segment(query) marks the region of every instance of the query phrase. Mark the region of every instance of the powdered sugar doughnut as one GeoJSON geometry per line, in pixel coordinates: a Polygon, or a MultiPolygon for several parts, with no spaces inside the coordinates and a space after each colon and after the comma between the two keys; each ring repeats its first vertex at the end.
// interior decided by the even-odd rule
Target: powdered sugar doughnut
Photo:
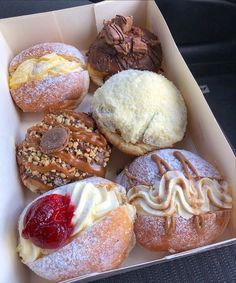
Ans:
{"type": "Polygon", "coordinates": [[[232,201],[231,190],[228,184],[217,170],[210,164],[197,155],[185,150],[165,149],[152,152],[136,159],[120,173],[116,181],[128,189],[128,201],[137,208],[137,218],[135,224],[135,231],[138,242],[147,249],[158,251],[168,251],[172,252],[186,250],[211,243],[221,235],[229,221],[232,207],[232,201]]]}
{"type": "Polygon", "coordinates": [[[18,247],[18,251],[23,262],[31,269],[40,276],[50,280],[57,281],[63,280],[95,272],[100,272],[116,268],[122,263],[127,256],[133,241],[133,224],[135,213],[135,208],[127,203],[125,189],[119,185],[104,179],[98,177],[94,177],[58,188],[43,195],[37,198],[25,208],[20,217],[19,222],[19,229],[20,239],[18,247]],[[66,232],[68,236],[64,238],[60,235],[66,232]],[[50,206],[50,215],[46,213],[50,206]],[[54,220],[54,214],[57,216],[54,220]],[[48,233],[42,233],[47,230],[48,233]],[[57,225],[54,229],[55,222],[57,225]]]}
{"type": "Polygon", "coordinates": [[[52,111],[60,109],[71,108],[75,108],[82,100],[88,91],[89,83],[89,76],[86,67],[85,59],[79,50],[72,46],[61,43],[41,43],[24,50],[13,59],[9,66],[9,84],[10,92],[16,104],[25,112],[35,112],[52,111]]]}

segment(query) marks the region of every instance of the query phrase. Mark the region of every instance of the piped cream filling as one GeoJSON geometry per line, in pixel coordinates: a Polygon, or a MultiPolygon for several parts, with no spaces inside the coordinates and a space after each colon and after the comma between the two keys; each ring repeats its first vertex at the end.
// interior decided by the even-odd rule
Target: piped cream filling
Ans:
{"type": "MultiPolygon", "coordinates": [[[[123,199],[121,199],[121,195],[126,193],[125,192],[121,193],[113,189],[98,188],[91,183],[78,182],[73,188],[62,193],[60,190],[54,192],[57,194],[64,194],[70,195],[71,201],[75,206],[75,210],[72,222],[74,226],[74,230],[71,236],[71,240],[81,232],[93,225],[104,218],[107,214],[118,207],[123,204],[123,199]]],[[[45,250],[40,248],[36,246],[28,239],[24,239],[21,234],[23,229],[23,222],[25,214],[20,216],[19,225],[19,232],[20,236],[18,248],[17,248],[21,258],[25,263],[32,262],[44,255],[54,252],[54,250],[45,250]]],[[[135,214],[135,208],[132,206],[127,204],[128,212],[132,219],[134,218],[135,214]]]]}
{"type": "Polygon", "coordinates": [[[10,75],[9,85],[12,90],[18,87],[22,84],[30,81],[37,80],[48,77],[52,77],[67,74],[73,72],[79,72],[83,71],[82,65],[78,62],[68,60],[61,56],[55,53],[51,53],[43,56],[39,58],[33,58],[26,60],[20,64],[14,72],[10,75]]]}
{"type": "Polygon", "coordinates": [[[193,215],[197,215],[211,211],[215,211],[221,209],[232,209],[232,198],[229,186],[226,181],[219,181],[208,178],[202,178],[198,180],[188,180],[181,171],[167,171],[162,177],[159,183],[156,183],[152,188],[142,185],[131,188],[128,193],[128,201],[136,207],[138,213],[156,216],[170,216],[176,214],[186,219],[190,219],[193,215]]]}

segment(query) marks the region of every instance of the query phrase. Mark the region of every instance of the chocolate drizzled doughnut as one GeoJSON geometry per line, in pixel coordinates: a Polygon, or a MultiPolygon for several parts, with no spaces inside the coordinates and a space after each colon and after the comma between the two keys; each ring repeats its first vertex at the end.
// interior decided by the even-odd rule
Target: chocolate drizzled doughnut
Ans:
{"type": "Polygon", "coordinates": [[[162,59],[162,54],[161,45],[157,36],[147,30],[134,26],[133,25],[133,17],[131,16],[125,17],[118,15],[110,21],[104,21],[104,27],[98,35],[96,39],[90,47],[88,53],[88,69],[94,82],[100,85],[107,79],[114,74],[120,71],[128,69],[149,70],[149,71],[158,72],[160,68],[162,59]]]}
{"type": "Polygon", "coordinates": [[[96,129],[94,121],[88,114],[69,111],[62,111],[64,112],[46,114],[42,122],[35,125],[28,129],[25,140],[17,145],[17,160],[19,167],[22,181],[26,187],[35,192],[40,192],[47,191],[51,189],[71,182],[93,176],[105,177],[105,168],[109,159],[111,150],[105,139],[96,129]]]}

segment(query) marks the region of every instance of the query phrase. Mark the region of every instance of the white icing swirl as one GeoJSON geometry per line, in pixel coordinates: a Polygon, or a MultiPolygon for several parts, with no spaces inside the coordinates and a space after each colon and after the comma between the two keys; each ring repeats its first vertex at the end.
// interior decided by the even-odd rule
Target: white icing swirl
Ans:
{"type": "Polygon", "coordinates": [[[221,209],[232,209],[232,198],[229,186],[226,181],[219,181],[208,178],[202,178],[196,181],[192,179],[188,180],[181,171],[167,171],[162,177],[159,183],[156,183],[152,188],[142,185],[131,188],[128,193],[128,201],[136,207],[138,213],[140,213],[157,216],[169,216],[176,214],[181,216],[186,219],[190,218],[194,215],[198,215],[204,213],[221,209]]]}
{"type": "Polygon", "coordinates": [[[107,189],[99,189],[91,183],[87,183],[79,182],[72,191],[67,193],[71,195],[71,201],[75,206],[75,210],[74,215],[72,219],[72,223],[74,224],[74,230],[72,236],[78,233],[94,223],[96,221],[102,218],[111,211],[119,206],[119,202],[115,191],[113,190],[108,191],[107,189]]]}
{"type": "MultiPolygon", "coordinates": [[[[68,189],[63,191],[59,189],[54,191],[55,194],[70,195],[71,197],[71,201],[75,207],[74,215],[72,219],[72,223],[74,224],[74,230],[71,237],[78,235],[82,231],[91,226],[98,221],[99,221],[110,212],[118,207],[123,204],[122,196],[126,192],[120,192],[113,188],[110,189],[105,186],[101,188],[96,187],[94,184],[90,183],[83,182],[79,182],[73,187],[68,187],[68,189]]],[[[53,252],[55,250],[45,250],[40,248],[36,246],[29,240],[22,237],[23,224],[25,213],[26,215],[27,209],[21,216],[19,222],[19,227],[20,239],[19,244],[17,249],[20,254],[20,256],[25,263],[32,262],[44,254],[48,254],[53,252]]],[[[132,213],[129,213],[132,219],[134,215],[134,208],[130,205],[128,205],[128,211],[132,211],[132,213]]]]}

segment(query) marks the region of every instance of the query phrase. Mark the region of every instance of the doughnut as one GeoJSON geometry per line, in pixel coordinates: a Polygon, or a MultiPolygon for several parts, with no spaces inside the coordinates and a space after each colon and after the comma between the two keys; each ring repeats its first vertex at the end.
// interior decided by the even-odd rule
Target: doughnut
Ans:
{"type": "Polygon", "coordinates": [[[223,233],[229,221],[232,208],[232,201],[231,188],[218,171],[210,164],[197,155],[186,150],[172,149],[161,149],[137,158],[119,174],[116,181],[120,184],[127,188],[128,202],[135,206],[137,211],[137,217],[134,228],[137,240],[142,246],[152,251],[162,251],[177,252],[191,249],[212,243],[223,233]]]}
{"type": "Polygon", "coordinates": [[[162,148],[171,147],[177,142],[182,140],[185,133],[187,122],[187,112],[185,104],[181,94],[174,84],[163,76],[154,72],[134,70],[126,70],[114,75],[104,83],[101,87],[97,89],[93,97],[92,104],[92,108],[93,116],[99,129],[104,135],[108,141],[120,150],[127,154],[139,156],[153,150],[162,148]]]}
{"type": "Polygon", "coordinates": [[[74,112],[69,110],[65,110],[60,112],[53,112],[46,114],[41,122],[34,125],[28,129],[25,139],[16,145],[16,155],[21,179],[24,185],[32,191],[41,193],[68,183],[94,176],[105,177],[106,167],[110,157],[111,149],[103,135],[99,133],[93,120],[88,114],[74,112]]]}
{"type": "Polygon", "coordinates": [[[89,77],[86,65],[85,58],[79,50],[72,46],[62,43],[53,43],[40,43],[24,50],[13,58],[9,66],[9,87],[11,95],[17,106],[24,112],[43,112],[54,111],[64,109],[72,109],[78,106],[88,92],[89,82],[89,77]]]}
{"type": "Polygon", "coordinates": [[[30,269],[40,276],[49,280],[56,281],[60,281],[92,273],[105,271],[118,268],[126,258],[135,241],[133,233],[133,224],[135,216],[135,208],[127,203],[125,189],[119,185],[105,179],[98,177],[93,177],[57,188],[38,197],[24,209],[19,218],[19,243],[17,249],[23,263],[27,265],[30,269]]]}
{"type": "Polygon", "coordinates": [[[111,76],[123,70],[131,69],[146,70],[157,72],[160,70],[162,59],[162,52],[161,45],[157,36],[145,29],[139,27],[133,26],[133,17],[131,16],[124,17],[124,16],[117,15],[116,17],[108,21],[104,21],[104,26],[102,30],[98,35],[95,41],[91,45],[88,52],[88,69],[90,76],[94,83],[100,86],[111,76]]]}

